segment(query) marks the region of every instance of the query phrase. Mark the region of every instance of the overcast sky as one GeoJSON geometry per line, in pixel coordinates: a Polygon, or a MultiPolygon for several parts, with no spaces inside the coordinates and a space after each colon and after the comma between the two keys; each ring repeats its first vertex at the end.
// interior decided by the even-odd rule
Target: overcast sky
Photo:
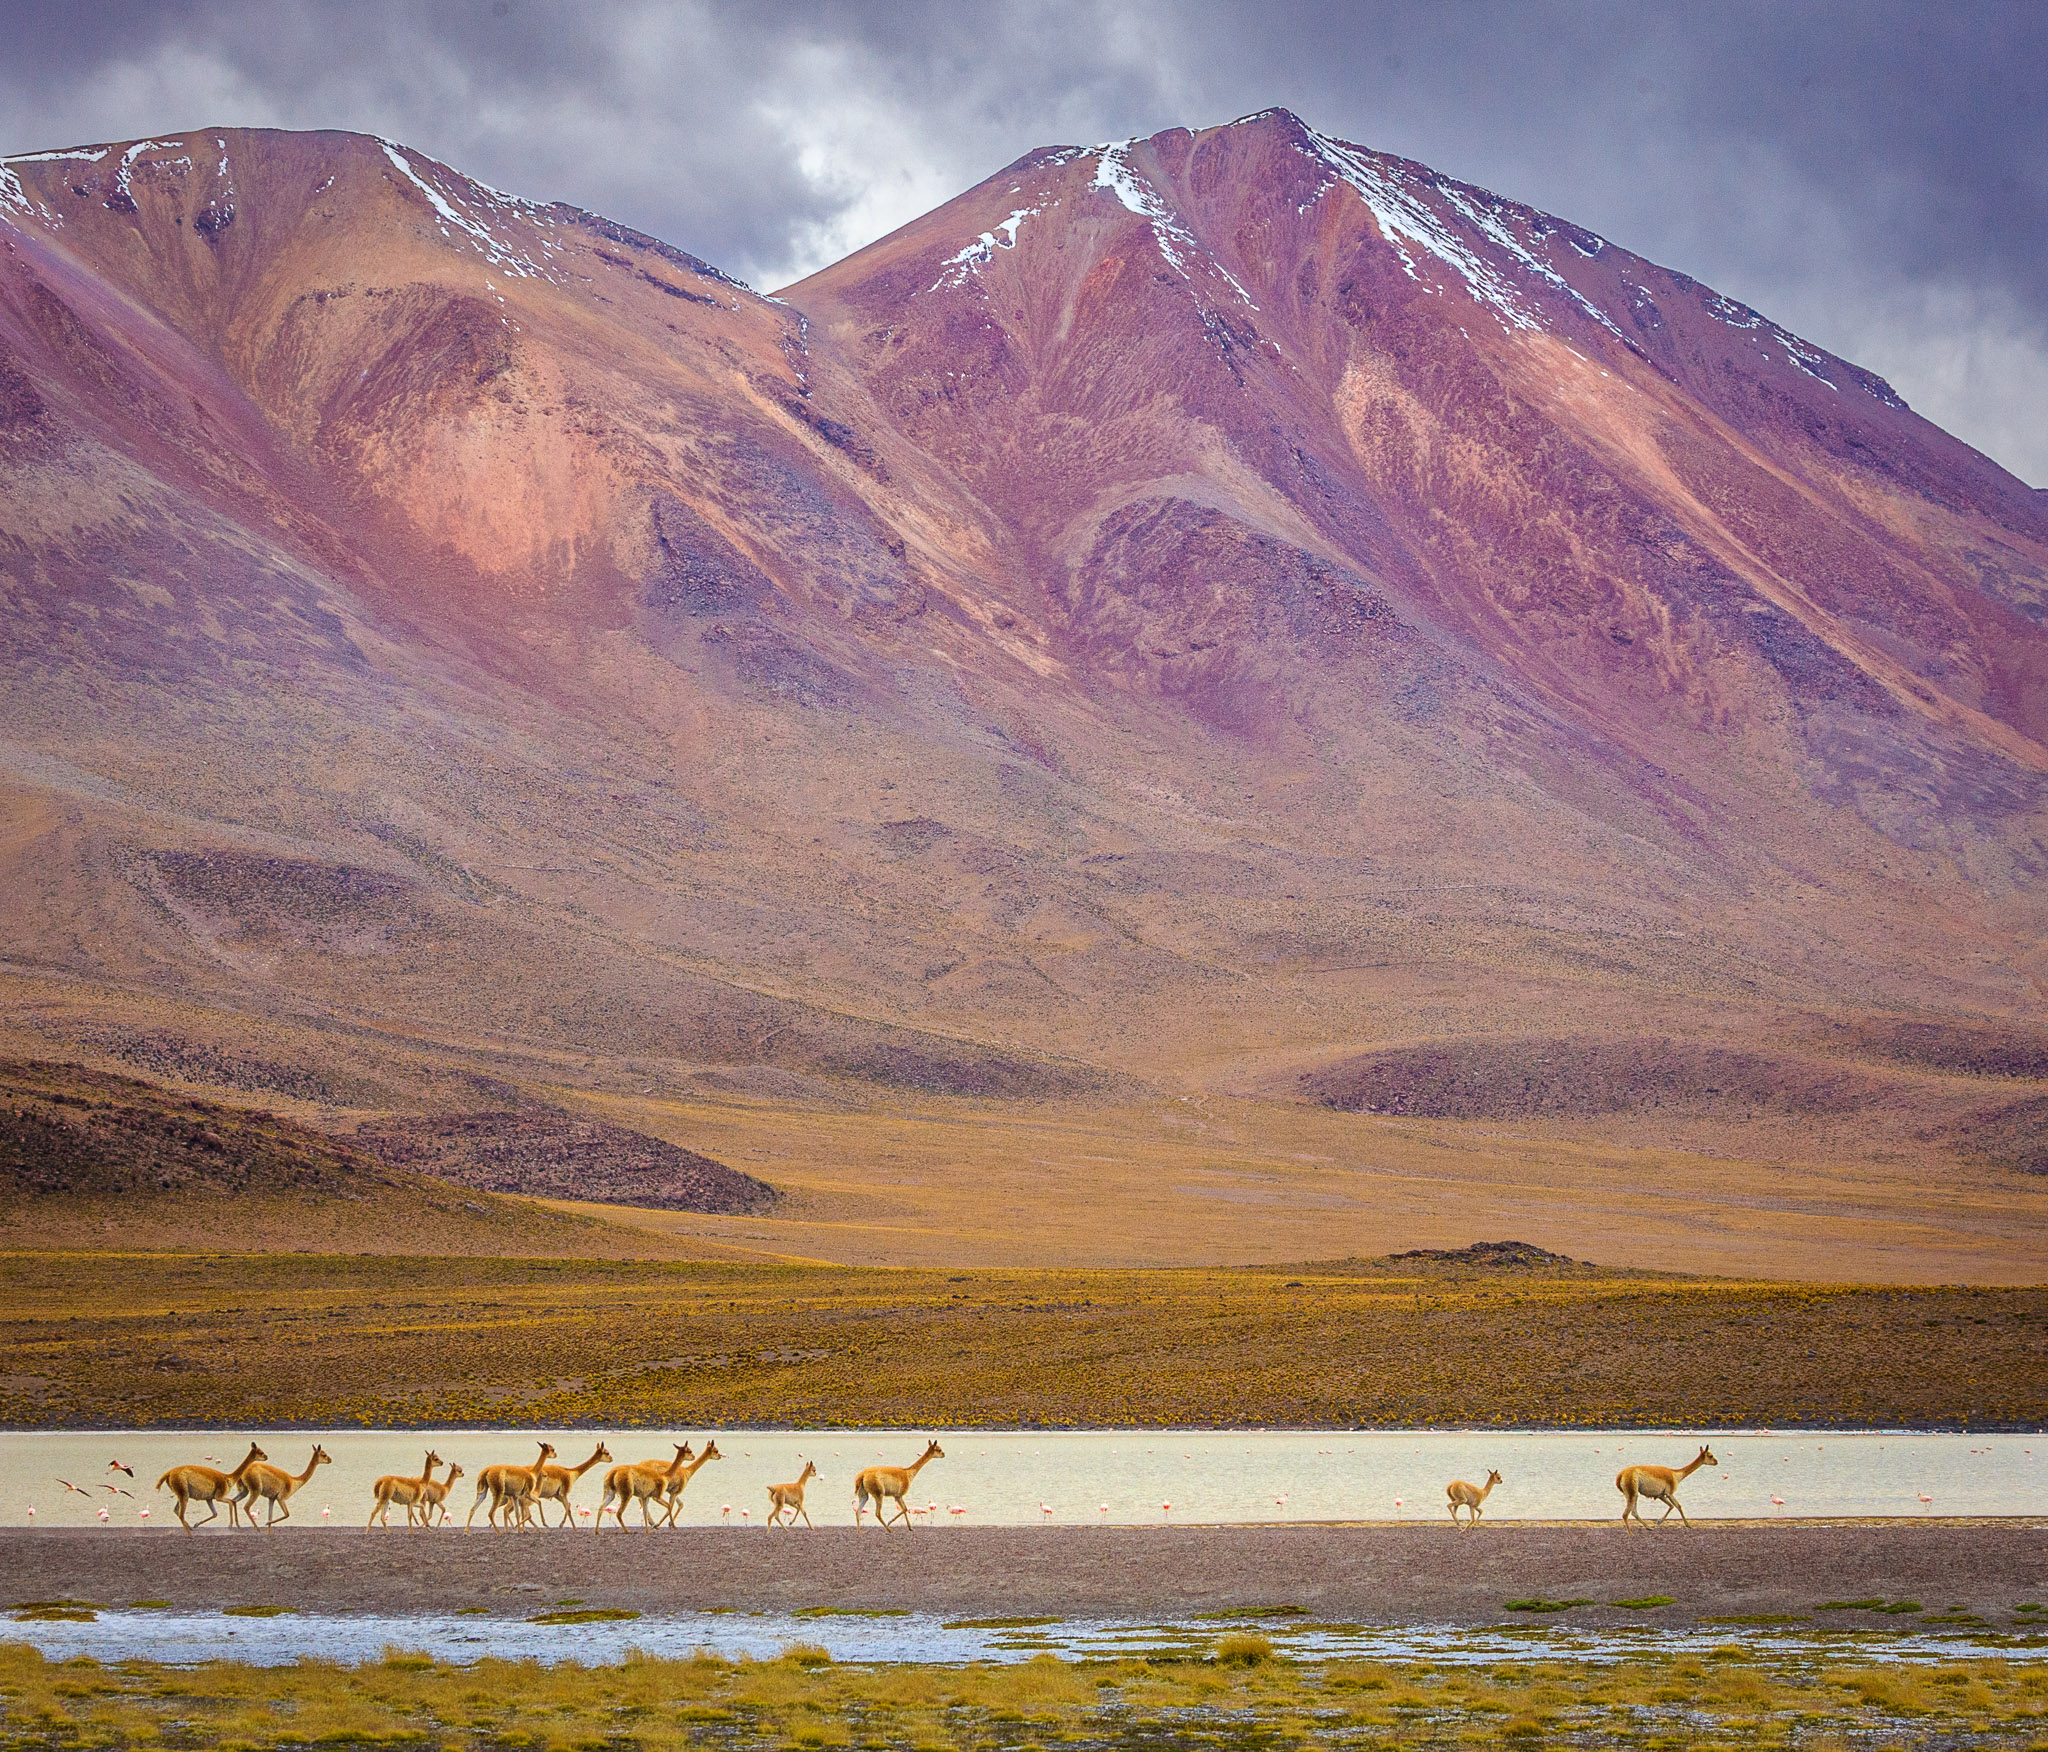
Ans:
{"type": "Polygon", "coordinates": [[[766,288],[800,276],[929,208],[1039,144],[1096,142],[1286,105],[1325,131],[1398,152],[1579,222],[1730,293],[1825,346],[1889,376],[1914,406],[2039,485],[2048,485],[2048,3],[1688,0],[1680,4],[1313,4],[1306,0],[1068,0],[1009,6],[924,0],[697,0],[446,0],[104,0],[90,7],[0,0],[0,153],[230,124],[355,128],[394,136],[507,190],[589,206],[665,237],[766,288]]]}

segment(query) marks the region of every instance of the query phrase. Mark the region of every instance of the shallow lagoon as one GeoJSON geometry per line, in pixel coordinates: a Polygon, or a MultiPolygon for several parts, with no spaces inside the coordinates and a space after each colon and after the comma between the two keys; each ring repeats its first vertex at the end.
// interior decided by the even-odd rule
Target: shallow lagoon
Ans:
{"type": "MultiPolygon", "coordinates": [[[[1488,1520],[1604,1519],[1620,1514],[1613,1474],[1628,1463],[1684,1464],[1699,1448],[1698,1432],[1578,1431],[993,1432],[939,1430],[945,1456],[920,1475],[909,1499],[925,1525],[1119,1524],[1443,1520],[1448,1479],[1483,1481],[1490,1467],[1505,1475],[1485,1506],[1488,1520]]],[[[0,1433],[0,1525],[92,1526],[105,1510],[109,1528],[175,1527],[168,1493],[150,1489],[167,1466],[208,1457],[225,1469],[240,1459],[252,1434],[274,1462],[299,1471],[317,1440],[333,1457],[292,1500],[296,1524],[361,1525],[369,1512],[373,1479],[386,1472],[416,1473],[428,1446],[466,1470],[450,1499],[460,1522],[474,1498],[471,1481],[486,1463],[531,1460],[536,1437],[502,1431],[359,1431],[0,1433]],[[134,1479],[108,1470],[110,1458],[133,1467],[134,1479]]],[[[1719,1464],[1688,1479],[1680,1498],[1693,1518],[2048,1515],[2048,1436],[1748,1431],[1708,1436],[1719,1464]]],[[[603,1435],[617,1459],[667,1458],[675,1441],[717,1439],[722,1454],[688,1486],[680,1521],[758,1527],[767,1506],[766,1484],[796,1478],[807,1456],[821,1468],[807,1502],[817,1524],[851,1522],[851,1476],[868,1464],[915,1460],[927,1432],[694,1430],[603,1435]]],[[[567,1464],[583,1461],[599,1437],[591,1431],[544,1432],[567,1464]]],[[[583,1478],[574,1496],[581,1511],[596,1509],[603,1467],[583,1478]]]]}
{"type": "Polygon", "coordinates": [[[1049,1652],[1067,1659],[1203,1654],[1228,1632],[1255,1628],[1289,1656],[1481,1665],[1508,1660],[1567,1660],[1598,1663],[1716,1648],[1738,1638],[1753,1654],[1823,1652],[1857,1660],[1931,1661],[2048,1645],[2048,1636],[1950,1629],[1939,1634],[1673,1625],[1626,1630],[1574,1631],[1565,1626],[1355,1626],[1237,1616],[1173,1621],[1078,1619],[1006,1627],[992,1620],[949,1621],[924,1613],[686,1613],[593,1623],[545,1625],[503,1616],[310,1614],[248,1619],[212,1613],[113,1611],[89,1623],[0,1622],[0,1641],[28,1642],[52,1659],[148,1660],[177,1665],[228,1659],[254,1665],[286,1665],[307,1657],[348,1664],[378,1661],[394,1647],[458,1665],[489,1657],[613,1665],[634,1652],[679,1658],[703,1649],[726,1658],[770,1659],[797,1643],[823,1647],[836,1662],[1019,1662],[1049,1652]]]}

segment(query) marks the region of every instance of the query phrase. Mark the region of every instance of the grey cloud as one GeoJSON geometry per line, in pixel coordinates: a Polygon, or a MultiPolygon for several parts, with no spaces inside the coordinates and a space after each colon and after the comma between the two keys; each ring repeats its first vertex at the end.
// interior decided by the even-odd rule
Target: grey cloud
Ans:
{"type": "Polygon", "coordinates": [[[1045,143],[1097,141],[1286,104],[1319,125],[1561,213],[1754,304],[1814,339],[1890,375],[1914,404],[2035,482],[2048,475],[2048,117],[2048,7],[2016,4],[1613,4],[1314,3],[1310,0],[1087,0],[981,8],[924,0],[727,3],[333,0],[142,5],[125,0],[75,12],[0,0],[0,151],[233,122],[363,128],[396,136],[499,185],[596,208],[673,240],[766,286],[812,269],[1045,143]]]}

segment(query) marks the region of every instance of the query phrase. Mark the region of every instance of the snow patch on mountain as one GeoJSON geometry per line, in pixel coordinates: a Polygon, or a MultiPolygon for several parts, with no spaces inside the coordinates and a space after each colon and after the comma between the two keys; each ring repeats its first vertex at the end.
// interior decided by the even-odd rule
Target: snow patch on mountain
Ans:
{"type": "Polygon", "coordinates": [[[93,150],[77,149],[55,150],[34,153],[13,155],[0,160],[0,164],[11,165],[35,163],[80,161],[90,163],[97,162],[106,157],[111,147],[101,147],[93,150]]]}
{"type": "MultiPolygon", "coordinates": [[[[506,243],[484,225],[457,210],[447,197],[418,173],[400,150],[390,140],[380,139],[378,143],[393,166],[425,196],[441,219],[443,235],[452,237],[450,226],[479,248],[491,264],[519,277],[547,277],[542,267],[506,243]]],[[[511,204],[514,197],[500,196],[500,200],[511,204]]]]}
{"type": "Polygon", "coordinates": [[[1192,284],[1189,257],[1198,257],[1226,281],[1248,307],[1258,308],[1240,282],[1200,245],[1157,191],[1144,181],[1129,162],[1128,153],[1135,140],[1106,143],[1090,150],[1098,158],[1092,188],[1112,192],[1124,207],[1148,220],[1163,257],[1192,284]]]}
{"type": "Polygon", "coordinates": [[[995,249],[1015,249],[1019,229],[1024,220],[1042,211],[1042,205],[1015,210],[992,231],[983,231],[976,240],[942,263],[943,271],[929,290],[936,291],[944,288],[964,285],[968,277],[993,260],[995,249]]]}
{"type": "MultiPolygon", "coordinates": [[[[1467,244],[1407,183],[1410,179],[1398,165],[1380,165],[1359,151],[1304,128],[1307,154],[1320,160],[1328,172],[1360,194],[1409,277],[1422,285],[1423,275],[1411,245],[1443,262],[1463,279],[1476,300],[1491,309],[1507,328],[1534,331],[1542,326],[1506,277],[1467,244]]],[[[1320,188],[1302,210],[1322,194],[1320,188]]]]}

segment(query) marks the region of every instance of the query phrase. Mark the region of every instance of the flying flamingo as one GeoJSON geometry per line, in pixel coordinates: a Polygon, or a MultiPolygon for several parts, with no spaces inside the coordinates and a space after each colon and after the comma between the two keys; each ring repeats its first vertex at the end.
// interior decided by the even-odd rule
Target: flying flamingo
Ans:
{"type": "Polygon", "coordinates": [[[55,1479],[67,1492],[90,1496],[92,1492],[60,1477],[55,1479]]]}
{"type": "Polygon", "coordinates": [[[128,1497],[132,1500],[133,1494],[125,1489],[111,1484],[104,1484],[101,1488],[112,1494],[128,1497]]]}
{"type": "Polygon", "coordinates": [[[117,1460],[109,1460],[108,1465],[108,1470],[117,1470],[125,1474],[132,1480],[134,1476],[133,1468],[128,1465],[117,1460]]]}

